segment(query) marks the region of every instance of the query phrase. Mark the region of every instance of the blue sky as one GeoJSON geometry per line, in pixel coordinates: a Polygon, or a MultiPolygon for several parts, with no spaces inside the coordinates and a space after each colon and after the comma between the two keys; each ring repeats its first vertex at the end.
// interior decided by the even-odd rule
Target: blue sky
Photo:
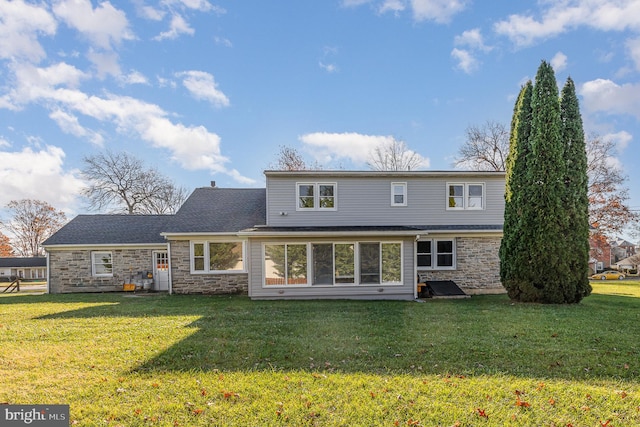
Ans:
{"type": "Polygon", "coordinates": [[[640,210],[640,170],[637,166],[640,150],[640,0],[477,1],[467,0],[279,0],[270,1],[144,0],[119,1],[61,0],[51,1],[0,0],[0,207],[15,199],[30,198],[44,200],[72,216],[87,211],[80,196],[82,157],[104,151],[129,151],[188,189],[208,185],[212,179],[221,187],[263,187],[263,170],[275,161],[280,145],[294,147],[308,159],[331,167],[366,169],[367,152],[391,138],[399,139],[422,157],[425,170],[450,170],[468,125],[481,125],[488,120],[509,124],[515,98],[523,82],[534,77],[541,60],[552,62],[560,86],[571,75],[577,86],[586,131],[616,142],[618,155],[610,161],[628,175],[632,207],[640,210]]]}

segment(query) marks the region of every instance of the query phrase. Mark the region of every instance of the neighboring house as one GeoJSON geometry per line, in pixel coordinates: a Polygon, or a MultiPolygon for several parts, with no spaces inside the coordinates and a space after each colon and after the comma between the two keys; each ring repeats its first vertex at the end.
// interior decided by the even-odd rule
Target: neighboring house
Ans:
{"type": "Polygon", "coordinates": [[[619,238],[609,242],[612,249],[612,263],[616,263],[621,260],[632,256],[636,253],[634,244],[623,239],[619,238]]]}
{"type": "Polygon", "coordinates": [[[23,279],[46,279],[46,257],[0,257],[0,277],[10,277],[14,276],[23,279]]]}
{"type": "Polygon", "coordinates": [[[637,274],[638,270],[638,265],[640,265],[640,255],[633,255],[617,262],[615,265],[617,270],[622,271],[628,274],[637,274]]]}
{"type": "Polygon", "coordinates": [[[636,252],[634,244],[620,238],[608,241],[601,235],[592,235],[590,239],[590,265],[594,273],[613,268],[617,268],[618,261],[634,256],[636,252]]]}
{"type": "MultiPolygon", "coordinates": [[[[413,299],[417,296],[417,280],[453,280],[469,294],[505,292],[499,280],[499,248],[502,235],[505,174],[500,172],[453,172],[266,171],[266,189],[225,189],[212,187],[196,189],[175,215],[148,217],[150,221],[133,219],[129,216],[79,216],[44,243],[49,256],[50,292],[69,292],[89,290],[118,290],[127,273],[154,269],[157,262],[154,254],[166,253],[168,267],[167,290],[173,293],[245,293],[254,299],[299,298],[413,299]],[[138,223],[139,230],[135,243],[121,239],[137,228],[133,223],[138,223]],[[103,228],[102,223],[109,224],[111,232],[101,236],[95,233],[103,228]]],[[[166,289],[156,283],[155,290],[166,289]]]]}

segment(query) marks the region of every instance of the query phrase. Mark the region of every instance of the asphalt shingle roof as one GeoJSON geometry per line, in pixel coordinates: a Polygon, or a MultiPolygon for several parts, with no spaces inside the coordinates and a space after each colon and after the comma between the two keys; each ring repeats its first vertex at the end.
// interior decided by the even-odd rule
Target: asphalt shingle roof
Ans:
{"type": "Polygon", "coordinates": [[[80,215],[76,217],[43,243],[44,246],[57,245],[141,244],[166,243],[161,233],[232,233],[258,225],[266,224],[266,189],[229,189],[210,187],[196,189],[189,197],[175,215],[113,215],[109,214],[87,215],[80,215]]]}
{"type": "Polygon", "coordinates": [[[404,226],[309,226],[273,227],[266,226],[253,227],[243,231],[250,232],[281,232],[285,233],[296,232],[406,232],[410,233],[426,231],[502,231],[503,227],[501,224],[479,225],[469,225],[464,224],[460,225],[426,225],[404,226]]]}
{"type": "Polygon", "coordinates": [[[123,215],[99,214],[97,215],[78,215],[43,243],[43,245],[90,245],[113,244],[140,244],[165,243],[164,238],[159,234],[166,229],[167,222],[171,219],[172,215],[123,215]]]}
{"type": "Polygon", "coordinates": [[[256,189],[250,188],[234,189],[210,187],[197,188],[185,202],[169,223],[164,231],[170,233],[191,233],[204,232],[231,233],[266,223],[266,188],[256,189]]]}
{"type": "Polygon", "coordinates": [[[46,257],[0,257],[0,268],[13,268],[36,267],[46,267],[46,257]]]}

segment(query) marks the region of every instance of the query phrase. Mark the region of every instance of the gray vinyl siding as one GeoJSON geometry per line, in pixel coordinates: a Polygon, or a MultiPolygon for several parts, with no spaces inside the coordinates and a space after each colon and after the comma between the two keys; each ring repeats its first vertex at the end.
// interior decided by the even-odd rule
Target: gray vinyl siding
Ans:
{"type": "Polygon", "coordinates": [[[281,239],[273,238],[255,238],[250,240],[248,249],[250,266],[249,283],[249,296],[253,299],[325,299],[329,298],[340,299],[376,299],[399,300],[410,300],[414,298],[416,280],[414,265],[414,239],[395,239],[370,237],[346,238],[338,236],[323,238],[304,239],[296,238],[281,239]],[[402,284],[398,285],[349,285],[290,287],[263,287],[264,280],[263,261],[263,243],[296,243],[365,242],[363,241],[382,242],[402,242],[403,271],[402,284]]]}
{"type": "Polygon", "coordinates": [[[334,178],[326,175],[314,180],[309,177],[267,176],[267,226],[358,226],[405,225],[409,226],[422,225],[489,225],[502,224],[504,208],[504,177],[500,175],[496,176],[440,176],[428,177],[424,176],[404,177],[338,176],[334,178]],[[297,210],[297,195],[296,182],[336,182],[336,210],[297,210]],[[484,210],[447,210],[447,183],[484,183],[484,210]],[[391,182],[407,182],[407,206],[391,206],[391,182]]]}

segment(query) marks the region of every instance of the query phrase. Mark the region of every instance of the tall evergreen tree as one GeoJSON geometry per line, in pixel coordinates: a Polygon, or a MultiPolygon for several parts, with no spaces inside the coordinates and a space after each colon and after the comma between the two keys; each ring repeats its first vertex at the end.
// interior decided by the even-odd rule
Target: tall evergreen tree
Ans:
{"type": "Polygon", "coordinates": [[[564,158],[566,163],[565,192],[565,208],[568,215],[569,225],[566,231],[566,241],[569,246],[567,254],[571,276],[571,280],[565,289],[565,302],[578,302],[592,291],[588,280],[589,238],[589,208],[586,146],[578,99],[576,95],[574,81],[569,77],[561,93],[560,110],[562,130],[562,138],[564,142],[564,158]]]}
{"type": "Polygon", "coordinates": [[[553,68],[544,60],[537,71],[531,102],[531,132],[530,139],[531,153],[527,161],[525,177],[525,184],[521,190],[523,201],[520,220],[524,222],[520,230],[525,240],[528,252],[528,260],[519,267],[517,292],[512,292],[518,300],[527,302],[566,303],[564,287],[570,282],[570,270],[567,257],[568,246],[564,234],[569,224],[564,205],[566,166],[564,160],[558,89],[553,68]]]}
{"type": "Polygon", "coordinates": [[[522,189],[526,184],[525,177],[527,166],[527,160],[531,150],[529,144],[529,140],[531,128],[531,99],[533,86],[530,80],[522,88],[515,105],[511,125],[509,151],[506,162],[506,178],[504,224],[504,231],[499,253],[500,259],[500,272],[501,280],[511,298],[517,299],[519,294],[519,282],[523,281],[518,272],[520,267],[528,261],[526,243],[523,238],[521,217],[523,200],[522,189]]]}

